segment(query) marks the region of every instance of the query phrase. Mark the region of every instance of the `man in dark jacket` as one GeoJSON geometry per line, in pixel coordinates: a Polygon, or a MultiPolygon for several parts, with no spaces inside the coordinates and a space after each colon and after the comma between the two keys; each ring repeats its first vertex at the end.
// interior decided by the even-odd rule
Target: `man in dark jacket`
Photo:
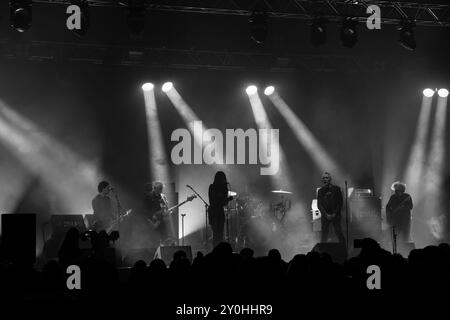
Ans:
{"type": "Polygon", "coordinates": [[[331,184],[332,178],[329,172],[324,172],[322,176],[323,186],[318,191],[317,197],[318,207],[321,213],[321,242],[327,242],[328,237],[329,225],[332,224],[340,243],[345,245],[345,240],[341,226],[341,212],[343,204],[342,195],[341,191],[339,187],[331,184]]]}

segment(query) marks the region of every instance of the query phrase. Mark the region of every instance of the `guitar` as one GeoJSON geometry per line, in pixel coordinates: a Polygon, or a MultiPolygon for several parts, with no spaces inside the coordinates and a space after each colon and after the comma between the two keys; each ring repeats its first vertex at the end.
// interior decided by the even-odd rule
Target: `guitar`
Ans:
{"type": "Polygon", "coordinates": [[[118,224],[122,222],[125,218],[131,215],[132,211],[132,209],[130,209],[126,211],[125,214],[119,216],[119,218],[114,219],[110,224],[110,225],[106,230],[107,233],[109,233],[115,228],[117,228],[118,224]]]}
{"type": "Polygon", "coordinates": [[[155,228],[156,228],[160,225],[162,221],[166,219],[172,214],[175,209],[187,203],[198,197],[196,195],[192,195],[187,197],[187,199],[180,203],[169,208],[168,207],[164,206],[158,211],[154,213],[152,218],[148,218],[147,221],[155,228]]]}
{"type": "MultiPolygon", "coordinates": [[[[108,233],[118,226],[118,223],[122,222],[125,218],[131,215],[133,210],[132,209],[128,209],[130,210],[124,211],[126,212],[118,217],[120,218],[116,218],[112,220],[109,224],[109,226],[104,230],[108,233]]],[[[90,228],[95,230],[98,226],[99,221],[98,220],[94,220],[94,221],[90,223],[90,228]]]]}

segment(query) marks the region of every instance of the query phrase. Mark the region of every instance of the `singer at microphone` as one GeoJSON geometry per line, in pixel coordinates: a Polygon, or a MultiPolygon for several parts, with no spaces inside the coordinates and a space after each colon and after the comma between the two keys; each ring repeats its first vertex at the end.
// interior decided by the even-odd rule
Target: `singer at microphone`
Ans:
{"type": "Polygon", "coordinates": [[[102,181],[97,185],[98,193],[92,201],[93,215],[93,229],[97,231],[104,230],[110,226],[112,221],[115,219],[114,206],[111,199],[108,195],[113,189],[107,181],[102,181]]]}
{"type": "Polygon", "coordinates": [[[209,222],[211,226],[213,234],[213,242],[214,248],[223,241],[225,219],[224,206],[226,206],[231,199],[228,194],[229,190],[228,188],[228,184],[225,173],[219,170],[215,175],[213,183],[209,187],[209,201],[210,205],[208,211],[208,216],[209,222]]]}

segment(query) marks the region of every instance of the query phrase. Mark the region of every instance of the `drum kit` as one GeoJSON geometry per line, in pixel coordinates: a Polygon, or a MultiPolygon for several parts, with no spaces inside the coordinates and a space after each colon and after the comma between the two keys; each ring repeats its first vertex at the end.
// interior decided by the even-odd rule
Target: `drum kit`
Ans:
{"type": "Polygon", "coordinates": [[[229,196],[233,196],[234,200],[226,210],[226,233],[227,239],[230,243],[234,243],[239,247],[245,247],[251,245],[257,245],[264,241],[264,237],[272,236],[277,234],[284,235],[286,213],[291,209],[291,203],[290,196],[293,192],[281,190],[272,190],[271,193],[278,198],[269,204],[247,193],[239,195],[237,192],[229,191],[229,196]]]}

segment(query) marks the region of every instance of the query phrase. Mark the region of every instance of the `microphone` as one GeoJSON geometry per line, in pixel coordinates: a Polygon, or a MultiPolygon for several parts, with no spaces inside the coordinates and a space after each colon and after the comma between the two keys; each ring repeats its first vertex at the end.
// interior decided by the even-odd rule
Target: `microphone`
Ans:
{"type": "Polygon", "coordinates": [[[193,188],[191,186],[187,184],[186,187],[187,187],[191,189],[193,188]]]}

